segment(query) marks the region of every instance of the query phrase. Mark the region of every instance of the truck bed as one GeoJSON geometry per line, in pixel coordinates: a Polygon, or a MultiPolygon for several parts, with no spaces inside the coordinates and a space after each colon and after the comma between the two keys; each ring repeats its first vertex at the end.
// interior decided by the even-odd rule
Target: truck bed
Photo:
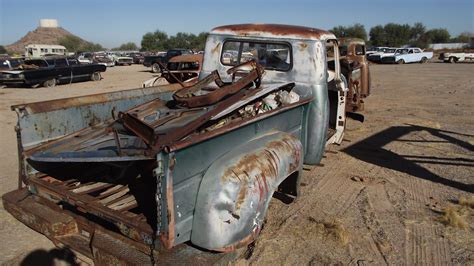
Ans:
{"type": "MultiPolygon", "coordinates": [[[[151,246],[138,243],[114,231],[110,226],[100,225],[89,220],[91,215],[86,218],[69,209],[38,196],[32,194],[24,188],[7,193],[2,196],[4,208],[16,218],[26,225],[48,237],[57,247],[65,247],[74,252],[76,258],[88,264],[107,265],[149,265],[153,263],[158,264],[190,264],[208,265],[217,264],[224,265],[235,259],[240,253],[230,253],[226,254],[206,252],[191,246],[183,244],[176,247],[171,251],[164,251],[158,248],[151,252],[151,246]]],[[[73,197],[69,200],[79,197],[88,201],[90,194],[94,194],[92,190],[93,184],[84,184],[75,186],[71,183],[64,182],[58,183],[46,176],[37,180],[35,184],[44,184],[37,186],[44,194],[56,198],[67,195],[73,197]],[[53,192],[65,187],[77,187],[73,189],[62,190],[61,196],[53,192]],[[74,189],[81,189],[73,192],[74,189]]],[[[101,213],[120,212],[123,218],[128,217],[129,222],[143,223],[143,218],[139,215],[130,211],[116,210],[109,207],[114,204],[110,202],[108,209],[101,213]]],[[[109,198],[119,193],[114,193],[101,199],[109,198]]],[[[103,190],[97,188],[96,192],[100,194],[103,190]]]]}
{"type": "MultiPolygon", "coordinates": [[[[156,206],[151,206],[155,201],[146,197],[153,197],[154,189],[144,181],[140,180],[130,184],[122,184],[102,181],[84,182],[74,179],[66,179],[62,181],[47,175],[39,178],[31,178],[29,181],[30,189],[33,188],[38,196],[52,201],[62,208],[81,216],[86,217],[111,230],[124,235],[143,244],[150,245],[152,242],[152,236],[155,229],[150,226],[157,223],[152,217],[156,217],[156,206]]],[[[104,177],[99,177],[95,180],[104,180],[104,177]]]]}

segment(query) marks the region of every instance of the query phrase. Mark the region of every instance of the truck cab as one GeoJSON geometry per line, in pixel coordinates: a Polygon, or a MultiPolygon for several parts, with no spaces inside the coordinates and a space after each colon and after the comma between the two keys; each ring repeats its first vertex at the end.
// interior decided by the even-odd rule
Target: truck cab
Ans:
{"type": "Polygon", "coordinates": [[[351,112],[364,111],[364,99],[370,95],[370,76],[369,63],[366,56],[366,46],[364,40],[357,38],[339,38],[340,58],[342,73],[346,79],[348,84],[348,90],[346,104],[346,111],[351,112]]]}
{"type": "Polygon", "coordinates": [[[19,118],[17,129],[20,169],[20,188],[3,196],[4,208],[22,222],[43,233],[55,243],[66,245],[99,263],[125,261],[132,264],[146,263],[151,255],[156,262],[170,258],[163,249],[178,250],[187,243],[209,251],[229,252],[249,244],[258,237],[272,196],[277,190],[292,202],[298,195],[303,164],[315,165],[320,163],[326,145],[341,142],[344,136],[347,83],[341,71],[338,40],[331,32],[308,27],[268,24],[241,24],[215,27],[207,38],[203,63],[198,82],[188,87],[177,84],[12,106],[19,118]],[[56,215],[41,216],[39,209],[56,215]]]}

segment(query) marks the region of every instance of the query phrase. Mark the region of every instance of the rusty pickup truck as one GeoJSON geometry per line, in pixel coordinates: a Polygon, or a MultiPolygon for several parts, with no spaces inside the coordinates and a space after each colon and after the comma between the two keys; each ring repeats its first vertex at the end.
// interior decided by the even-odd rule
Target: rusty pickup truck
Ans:
{"type": "Polygon", "coordinates": [[[326,145],[341,142],[344,136],[347,83],[341,72],[339,49],[336,37],[328,31],[307,27],[267,24],[241,24],[214,28],[207,38],[203,63],[198,82],[186,87],[176,84],[11,106],[18,116],[16,128],[19,160],[19,188],[2,196],[5,209],[22,222],[51,239],[56,245],[68,247],[99,264],[178,262],[190,257],[185,247],[197,247],[206,254],[225,254],[253,242],[259,234],[272,196],[276,192],[292,201],[298,195],[299,181],[303,164],[315,165],[320,163],[326,145]],[[234,57],[224,61],[224,55],[234,57]]]}

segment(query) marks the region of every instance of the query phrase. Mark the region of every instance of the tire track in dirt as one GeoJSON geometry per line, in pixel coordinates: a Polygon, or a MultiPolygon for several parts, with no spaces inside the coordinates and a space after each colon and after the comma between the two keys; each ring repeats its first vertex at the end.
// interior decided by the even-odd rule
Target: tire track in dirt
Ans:
{"type": "MultiPolygon", "coordinates": [[[[439,189],[439,185],[427,180],[423,180],[418,177],[395,171],[391,171],[396,177],[396,182],[400,184],[405,194],[406,217],[405,226],[406,227],[404,242],[396,246],[404,246],[405,258],[405,263],[409,265],[442,265],[450,262],[449,252],[445,252],[449,249],[449,242],[441,237],[439,232],[435,229],[442,227],[438,224],[436,224],[428,217],[432,217],[431,210],[426,206],[437,208],[440,199],[436,197],[439,189]]],[[[408,144],[399,142],[389,147],[395,151],[404,151],[404,154],[410,150],[408,144]]],[[[408,138],[419,137],[419,132],[409,135],[408,138]]]]}

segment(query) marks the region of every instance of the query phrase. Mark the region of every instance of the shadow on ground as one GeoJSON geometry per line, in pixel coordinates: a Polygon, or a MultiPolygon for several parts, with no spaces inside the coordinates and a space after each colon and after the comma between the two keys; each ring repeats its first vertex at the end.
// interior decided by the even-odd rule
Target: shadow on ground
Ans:
{"type": "Polygon", "coordinates": [[[57,262],[60,261],[66,263],[66,265],[73,265],[71,266],[79,265],[75,259],[75,256],[71,250],[67,248],[55,248],[48,251],[42,249],[38,249],[31,252],[21,261],[20,266],[30,266],[42,265],[46,266],[53,265],[57,265],[57,262]]]}
{"type": "Polygon", "coordinates": [[[347,154],[360,160],[382,167],[387,168],[408,174],[423,179],[448,186],[457,189],[468,192],[474,192],[474,185],[460,182],[440,176],[419,165],[420,164],[431,164],[474,167],[474,160],[467,158],[437,157],[426,155],[404,155],[385,148],[386,145],[394,141],[401,142],[450,143],[472,152],[474,151],[474,146],[467,142],[460,139],[459,137],[474,137],[474,135],[465,134],[415,125],[407,124],[403,126],[396,126],[390,127],[348,147],[342,150],[347,154]],[[414,140],[401,138],[411,133],[425,131],[429,133],[433,136],[442,140],[414,140]]]}

